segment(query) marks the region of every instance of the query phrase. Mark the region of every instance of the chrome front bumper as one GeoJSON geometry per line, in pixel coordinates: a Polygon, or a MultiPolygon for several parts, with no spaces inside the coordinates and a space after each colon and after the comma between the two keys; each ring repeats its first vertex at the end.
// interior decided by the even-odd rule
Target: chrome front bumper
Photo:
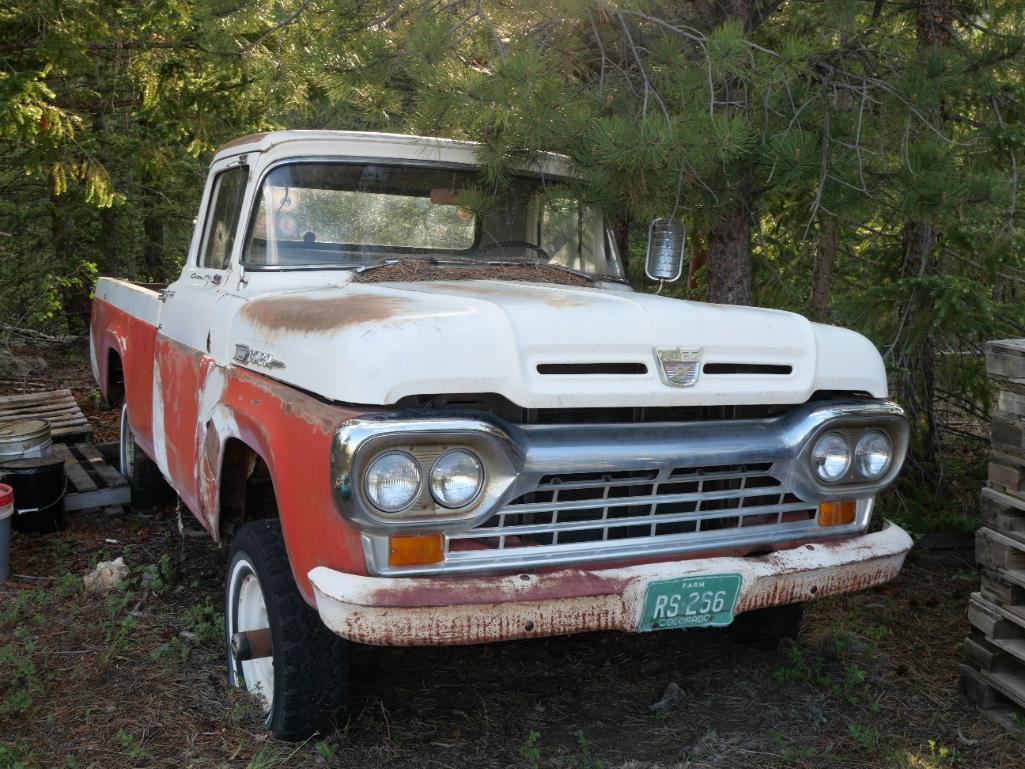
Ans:
{"type": "Polygon", "coordinates": [[[359,643],[396,646],[468,644],[604,630],[636,631],[649,582],[705,574],[735,573],[743,577],[736,612],[861,590],[887,582],[897,574],[913,541],[903,529],[888,522],[881,531],[848,538],[810,543],[766,555],[750,557],[710,557],[608,569],[566,569],[557,571],[493,576],[470,575],[408,578],[358,576],[318,566],[308,573],[315,590],[317,610],[325,624],[336,634],[359,643]]]}

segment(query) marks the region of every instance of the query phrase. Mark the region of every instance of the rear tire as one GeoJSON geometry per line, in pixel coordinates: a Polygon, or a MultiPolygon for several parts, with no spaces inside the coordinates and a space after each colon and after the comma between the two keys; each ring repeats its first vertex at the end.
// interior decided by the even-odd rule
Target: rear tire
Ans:
{"type": "Polygon", "coordinates": [[[775,650],[783,640],[795,640],[799,633],[804,608],[802,603],[795,603],[748,611],[737,615],[729,629],[730,634],[737,642],[765,651],[775,650]]]}
{"type": "Polygon", "coordinates": [[[119,452],[121,474],[127,480],[131,494],[130,506],[132,510],[139,511],[171,503],[176,499],[176,494],[164,478],[158,467],[137,445],[129,423],[127,402],[121,408],[119,452]]]}
{"type": "Polygon", "coordinates": [[[263,727],[280,739],[293,741],[305,739],[318,730],[333,728],[342,716],[348,692],[349,643],[328,630],[314,610],[307,605],[295,584],[278,520],[261,520],[245,524],[233,539],[229,559],[226,583],[225,619],[226,649],[229,685],[247,689],[259,698],[263,706],[263,727]],[[234,633],[267,628],[271,631],[271,656],[240,662],[233,656],[231,640],[234,633]]]}

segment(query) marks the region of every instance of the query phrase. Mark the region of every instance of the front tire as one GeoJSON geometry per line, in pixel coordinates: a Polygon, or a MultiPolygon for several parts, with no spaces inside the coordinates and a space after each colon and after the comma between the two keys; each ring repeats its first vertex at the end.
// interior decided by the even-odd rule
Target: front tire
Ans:
{"type": "Polygon", "coordinates": [[[348,683],[349,643],[329,631],[306,603],[295,584],[278,521],[260,520],[243,525],[232,542],[226,579],[225,634],[229,683],[255,694],[262,706],[263,726],[277,738],[292,741],[304,739],[320,729],[333,727],[340,717],[347,699],[348,683]],[[271,640],[270,656],[240,661],[232,650],[233,634],[269,628],[271,640]]]}
{"type": "Polygon", "coordinates": [[[129,422],[127,402],[122,407],[120,422],[119,449],[120,471],[128,483],[131,494],[130,506],[132,510],[139,511],[174,502],[176,494],[163,477],[157,465],[136,444],[129,422]]]}

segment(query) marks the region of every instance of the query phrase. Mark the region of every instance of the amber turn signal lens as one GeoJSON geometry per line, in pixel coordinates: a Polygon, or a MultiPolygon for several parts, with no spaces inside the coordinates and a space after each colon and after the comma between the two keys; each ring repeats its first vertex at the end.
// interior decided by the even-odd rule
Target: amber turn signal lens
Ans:
{"type": "Polygon", "coordinates": [[[818,521],[819,525],[826,526],[849,524],[854,522],[856,513],[856,500],[843,500],[841,501],[825,501],[819,503],[819,512],[818,521]]]}
{"type": "Polygon", "coordinates": [[[436,563],[443,560],[443,540],[441,532],[421,535],[392,536],[389,540],[389,566],[401,566],[436,563]]]}

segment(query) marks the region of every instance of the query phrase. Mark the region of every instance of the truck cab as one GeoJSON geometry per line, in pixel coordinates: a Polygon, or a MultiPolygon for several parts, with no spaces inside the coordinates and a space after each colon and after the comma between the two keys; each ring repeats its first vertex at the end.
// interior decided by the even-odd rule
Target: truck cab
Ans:
{"type": "MultiPolygon", "coordinates": [[[[751,639],[772,628],[794,633],[803,601],[878,585],[896,576],[912,541],[889,523],[870,528],[875,498],[899,473],[909,438],[902,409],[888,401],[885,369],[876,348],[861,335],[785,312],[684,301],[632,290],[606,221],[566,158],[544,154],[502,179],[482,172],[474,144],[432,138],[334,131],[284,131],[245,137],[220,148],[213,161],[181,278],[163,288],[103,277],[96,287],[91,336],[93,372],[107,401],[122,403],[121,462],[138,506],[172,490],[216,540],[229,543],[225,612],[228,679],[258,696],[268,729],[281,738],[302,738],[344,707],[349,646],[466,644],[602,630],[641,632],[728,626],[751,639]]],[[[656,221],[649,247],[649,274],[678,277],[680,245],[672,227],[656,221]]]]}

